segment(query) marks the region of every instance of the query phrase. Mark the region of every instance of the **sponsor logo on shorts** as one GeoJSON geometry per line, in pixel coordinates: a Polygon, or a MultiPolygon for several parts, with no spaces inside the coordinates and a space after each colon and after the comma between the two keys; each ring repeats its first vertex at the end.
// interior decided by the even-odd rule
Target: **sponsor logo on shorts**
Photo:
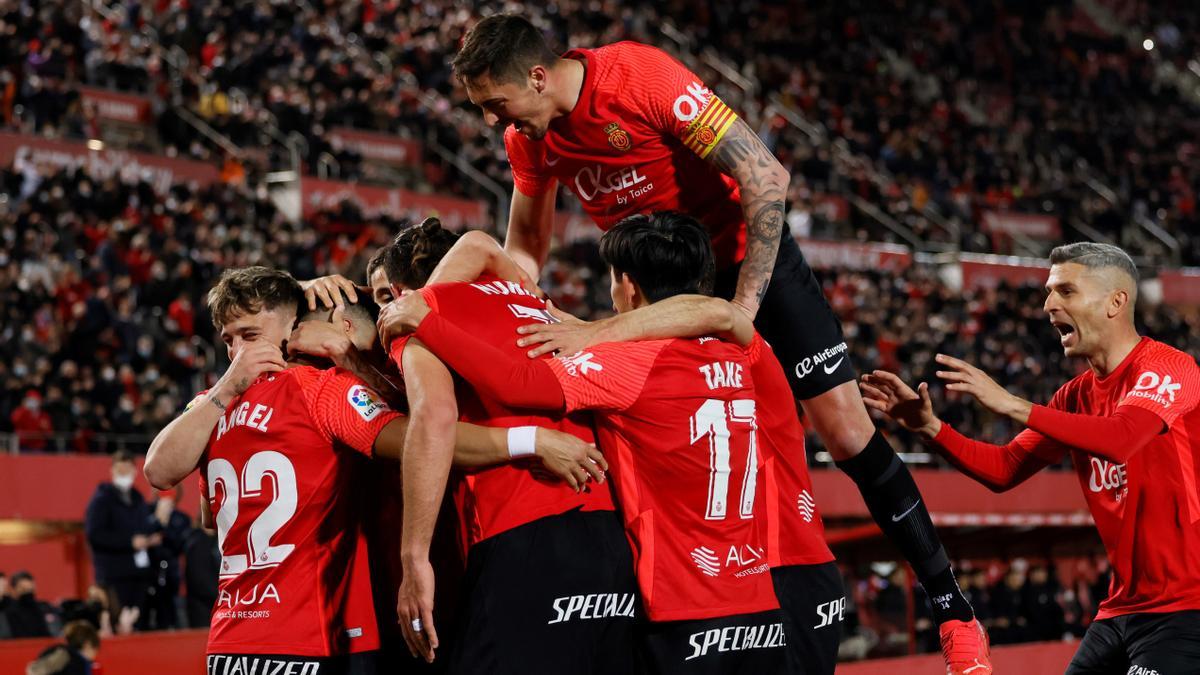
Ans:
{"type": "Polygon", "coordinates": [[[841,365],[849,346],[843,342],[801,360],[796,365],[794,371],[797,378],[802,379],[813,372],[819,365],[826,374],[831,374],[841,365]]]}
{"type": "Polygon", "coordinates": [[[760,649],[781,648],[787,646],[782,622],[768,624],[729,626],[722,628],[715,628],[692,634],[688,641],[692,649],[691,654],[683,660],[688,661],[705,656],[710,653],[722,653],[760,649]]]}
{"type": "Polygon", "coordinates": [[[816,514],[816,506],[815,501],[810,493],[806,490],[802,490],[797,499],[797,506],[800,513],[806,523],[811,523],[816,514]]]}
{"type": "Polygon", "coordinates": [[[1141,666],[1134,664],[1129,669],[1126,675],[1161,675],[1158,670],[1141,666]]]}
{"type": "Polygon", "coordinates": [[[813,629],[818,629],[823,628],[844,620],[844,616],[846,601],[845,596],[840,598],[826,603],[819,604],[816,609],[818,618],[818,622],[813,629]]]}
{"type": "Polygon", "coordinates": [[[370,421],[389,408],[383,403],[379,396],[365,386],[359,385],[354,385],[347,391],[347,400],[354,410],[366,421],[370,421]]]}
{"type": "Polygon", "coordinates": [[[576,595],[559,597],[551,604],[556,616],[552,620],[548,621],[548,625],[566,622],[573,620],[585,620],[624,617],[635,618],[636,595],[632,593],[602,593],[600,594],[576,595]]]}
{"type": "Polygon", "coordinates": [[[320,675],[320,662],[292,659],[286,660],[270,657],[243,655],[226,655],[215,654],[207,656],[207,675],[320,675]]]}

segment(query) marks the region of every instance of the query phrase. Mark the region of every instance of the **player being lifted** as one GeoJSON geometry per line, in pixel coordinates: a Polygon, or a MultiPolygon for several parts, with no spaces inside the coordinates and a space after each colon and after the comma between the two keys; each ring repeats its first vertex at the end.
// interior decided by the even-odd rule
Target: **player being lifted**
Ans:
{"type": "MultiPolygon", "coordinates": [[[[221,552],[220,597],[214,609],[208,644],[209,675],[282,669],[318,675],[348,672],[353,655],[378,650],[379,640],[361,529],[361,494],[350,490],[354,454],[400,457],[407,421],[392,411],[359,378],[340,368],[319,369],[285,361],[281,346],[293,332],[297,309],[304,300],[299,284],[285,272],[255,267],[226,271],[209,295],[209,307],[233,363],[212,389],[202,393],[151,444],[144,470],[152,486],[171,488],[198,467],[201,471],[201,487],[215,520],[221,552]]],[[[510,461],[506,431],[460,424],[454,462],[467,466],[484,466],[510,461]]],[[[573,436],[543,429],[536,432],[537,453],[574,454],[587,444],[573,436]]],[[[360,306],[348,311],[345,332],[365,352],[374,340],[373,325],[360,306]]]]}
{"type": "Polygon", "coordinates": [[[949,390],[972,395],[983,407],[1028,427],[1007,444],[999,446],[967,439],[935,416],[926,383],[913,390],[892,373],[877,371],[862,378],[866,402],[922,436],[961,471],[997,492],[1008,490],[1069,454],[1110,561],[1112,574],[1109,591],[1067,671],[1068,675],[1200,673],[1200,370],[1192,356],[1137,333],[1134,314],[1138,274],[1133,262],[1123,250],[1108,244],[1076,243],[1053,249],[1044,307],[1060,336],[1065,356],[1086,358],[1089,369],[1060,388],[1047,405],[1036,405],[1009,393],[978,368],[943,354],[935,358],[946,370],[936,372],[949,390]]]}
{"type": "MultiPolygon", "coordinates": [[[[930,595],[950,673],[988,662],[987,638],[956,583],[949,561],[911,474],[870,419],[859,392],[841,327],[783,220],[789,174],[744,121],[680,63],[656,48],[630,42],[555,54],[531,22],[519,16],[497,15],[481,20],[467,36],[454,62],[455,73],[490,125],[502,127],[515,185],[505,248],[534,278],[548,255],[558,182],[568,186],[597,225],[606,230],[628,215],[675,209],[697,218],[710,233],[717,261],[717,295],[731,300],[751,318],[783,362],[792,388],[837,464],[857,484],[874,519],[905,556],[930,595]]],[[[567,354],[604,340],[604,322],[585,327],[564,326],[556,344],[567,354]]]]}

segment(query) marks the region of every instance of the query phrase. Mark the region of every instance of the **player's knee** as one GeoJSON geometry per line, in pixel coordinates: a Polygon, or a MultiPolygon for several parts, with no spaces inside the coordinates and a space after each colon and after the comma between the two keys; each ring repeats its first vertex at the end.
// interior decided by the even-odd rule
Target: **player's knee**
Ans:
{"type": "Polygon", "coordinates": [[[809,421],[820,437],[826,448],[837,461],[851,458],[863,450],[875,432],[875,426],[867,412],[855,382],[847,382],[802,403],[809,421]]]}

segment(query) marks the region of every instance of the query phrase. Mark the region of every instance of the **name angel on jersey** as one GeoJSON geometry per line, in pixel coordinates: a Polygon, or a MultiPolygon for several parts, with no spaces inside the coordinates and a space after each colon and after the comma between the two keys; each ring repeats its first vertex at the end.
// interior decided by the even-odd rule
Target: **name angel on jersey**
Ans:
{"type": "Polygon", "coordinates": [[[251,402],[243,402],[238,406],[231,410],[225,415],[221,417],[218,424],[217,441],[228,431],[239,426],[245,426],[264,433],[268,431],[267,426],[274,412],[273,408],[260,404],[256,404],[251,411],[251,402]]]}
{"type": "Polygon", "coordinates": [[[320,662],[301,662],[294,660],[283,661],[272,657],[241,655],[226,655],[215,654],[207,656],[207,674],[212,675],[320,675],[320,662]]]}
{"type": "Polygon", "coordinates": [[[693,652],[683,660],[688,661],[707,655],[712,650],[718,653],[774,648],[781,648],[786,646],[782,622],[752,626],[731,626],[716,628],[693,634],[688,638],[693,652]]]}

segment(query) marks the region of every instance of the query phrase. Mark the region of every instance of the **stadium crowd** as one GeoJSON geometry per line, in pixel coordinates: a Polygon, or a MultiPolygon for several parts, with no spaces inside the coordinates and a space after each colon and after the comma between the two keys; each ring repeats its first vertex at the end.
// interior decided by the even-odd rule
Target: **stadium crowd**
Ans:
{"type": "MultiPolygon", "coordinates": [[[[742,3],[737,11],[680,1],[663,6],[564,1],[534,6],[508,2],[506,10],[527,12],[563,49],[633,38],[679,51],[710,44],[756,86],[746,93],[730,85],[712,68],[692,58],[689,63],[748,119],[793,172],[792,221],[818,234],[887,240],[895,235],[857,210],[832,217],[822,205],[828,195],[864,198],[925,239],[981,252],[1008,244],[973,227],[984,208],[1055,214],[1070,236],[1080,222],[1146,254],[1163,254],[1162,244],[1129,238],[1130,223],[1149,218],[1179,240],[1185,265],[1199,262],[1195,105],[1153,77],[1158,58],[1182,65],[1196,56],[1188,31],[1198,16],[1186,3],[1125,16],[1130,25],[1158,37],[1158,56],[1100,31],[1083,10],[1071,2],[1005,4],[920,2],[886,6],[862,2],[742,3]],[[817,141],[772,112],[770,100],[781,102],[828,132],[817,141]],[[685,38],[682,45],[670,42],[659,28],[667,18],[685,38]],[[1038,78],[1017,76],[1040,63],[1038,78]]],[[[322,156],[330,156],[343,179],[379,179],[355,152],[329,137],[335,126],[364,128],[437,142],[501,184],[512,183],[498,146],[450,75],[449,59],[479,11],[448,3],[170,3],[110,7],[104,15],[88,4],[51,3],[26,13],[7,0],[0,49],[8,56],[0,124],[45,133],[91,136],[97,121],[72,92],[79,81],[157,96],[158,133],[166,153],[224,159],[179,120],[175,106],[188,108],[244,148],[270,145],[275,162],[283,160],[282,146],[264,140],[264,126],[302,135],[310,172],[322,156]],[[187,57],[179,73],[163,61],[168,53],[187,57]]],[[[427,152],[420,187],[467,194],[479,191],[452,166],[427,152]]]]}

